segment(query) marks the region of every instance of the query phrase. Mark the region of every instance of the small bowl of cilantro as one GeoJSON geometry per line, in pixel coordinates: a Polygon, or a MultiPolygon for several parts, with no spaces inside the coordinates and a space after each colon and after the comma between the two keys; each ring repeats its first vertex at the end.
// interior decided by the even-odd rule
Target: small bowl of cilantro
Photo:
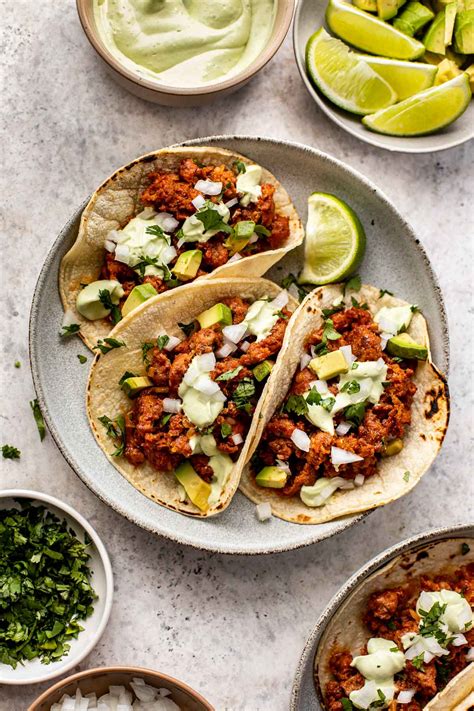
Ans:
{"type": "Polygon", "coordinates": [[[0,684],[29,684],[51,679],[73,668],[90,652],[102,635],[110,615],[113,591],[113,579],[110,561],[104,546],[96,532],[82,516],[68,505],[49,495],[29,490],[6,490],[0,493],[0,684]]]}

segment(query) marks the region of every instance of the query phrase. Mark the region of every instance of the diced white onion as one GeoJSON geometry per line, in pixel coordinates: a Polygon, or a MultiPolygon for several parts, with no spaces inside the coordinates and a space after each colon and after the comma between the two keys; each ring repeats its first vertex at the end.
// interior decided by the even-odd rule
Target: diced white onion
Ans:
{"type": "Polygon", "coordinates": [[[348,433],[352,426],[352,422],[341,421],[336,428],[336,432],[337,434],[342,436],[348,433]]]}
{"type": "Polygon", "coordinates": [[[356,361],[356,356],[353,355],[351,345],[346,345],[348,346],[343,346],[338,349],[343,353],[343,354],[346,361],[349,365],[353,365],[351,364],[356,361]]]}
{"type": "Polygon", "coordinates": [[[299,297],[300,295],[297,286],[293,283],[289,286],[288,290],[289,294],[297,301],[299,301],[299,297]]]}
{"type": "Polygon", "coordinates": [[[236,344],[240,342],[245,335],[248,329],[246,322],[241,322],[241,323],[230,325],[223,328],[222,332],[226,340],[230,341],[232,343],[236,344]]]}
{"type": "Polygon", "coordinates": [[[215,381],[211,380],[207,374],[203,375],[193,382],[193,386],[194,388],[205,395],[210,397],[221,391],[219,385],[215,381]]]}
{"type": "Polygon", "coordinates": [[[213,401],[218,402],[224,402],[226,401],[226,397],[224,393],[219,389],[219,391],[214,394],[213,395],[212,397],[213,401]]]}
{"type": "Polygon", "coordinates": [[[177,243],[177,248],[180,249],[187,241],[187,240],[186,236],[184,236],[180,238],[177,243]]]}
{"type": "Polygon", "coordinates": [[[222,359],[227,357],[230,355],[237,349],[235,345],[229,342],[225,342],[221,348],[216,351],[216,355],[217,357],[222,359]]]}
{"type": "Polygon", "coordinates": [[[467,644],[467,640],[465,636],[462,634],[455,634],[452,639],[451,645],[456,646],[460,646],[464,644],[467,644]]]}
{"type": "Polygon", "coordinates": [[[303,353],[300,359],[300,370],[304,370],[312,359],[310,355],[306,353],[303,353]]]}
{"type": "Polygon", "coordinates": [[[68,309],[64,313],[61,325],[62,329],[63,328],[70,326],[73,324],[77,324],[78,320],[78,315],[73,312],[72,310],[68,309]]]}
{"type": "Polygon", "coordinates": [[[114,252],[116,248],[116,244],[113,242],[109,240],[106,240],[105,243],[105,248],[108,252],[112,253],[114,252]]]}
{"type": "Polygon", "coordinates": [[[133,691],[127,690],[126,686],[112,685],[98,698],[95,692],[83,695],[78,687],[73,697],[64,693],[59,702],[51,705],[51,711],[144,711],[145,707],[149,711],[180,711],[180,707],[169,697],[171,692],[167,689],[159,688],[146,684],[143,679],[135,678],[129,683],[133,691]]]}
{"type": "Polygon", "coordinates": [[[319,380],[315,381],[314,386],[319,394],[325,396],[329,394],[329,389],[325,380],[319,380]]]}
{"type": "Polygon", "coordinates": [[[385,350],[387,344],[389,339],[393,336],[392,335],[388,333],[383,332],[380,334],[381,342],[381,349],[384,350],[385,350]]]}
{"type": "Polygon", "coordinates": [[[276,459],[275,464],[276,466],[284,471],[289,475],[291,474],[291,471],[289,466],[288,463],[278,459],[276,459]]]}
{"type": "Polygon", "coordinates": [[[474,661],[474,647],[470,647],[467,652],[466,656],[466,660],[470,662],[474,661]]]}
{"type": "Polygon", "coordinates": [[[354,479],[354,485],[358,487],[363,485],[365,480],[365,476],[360,473],[358,473],[354,479]]]}
{"type": "Polygon", "coordinates": [[[206,202],[205,198],[201,195],[198,195],[191,201],[194,206],[197,210],[201,209],[205,204],[206,202]]]}
{"type": "Polygon", "coordinates": [[[178,220],[175,219],[173,215],[169,213],[164,212],[157,214],[156,221],[163,230],[164,232],[168,233],[172,233],[178,228],[179,224],[178,220]]]}
{"type": "Polygon", "coordinates": [[[122,263],[128,264],[130,257],[130,251],[128,246],[123,244],[119,244],[116,248],[115,253],[115,259],[122,263]]]}
{"type": "Polygon", "coordinates": [[[314,345],[311,345],[310,350],[311,355],[312,357],[313,358],[317,357],[317,353],[314,345]]]}
{"type": "Polygon", "coordinates": [[[244,440],[243,439],[242,435],[239,433],[236,434],[231,436],[231,438],[232,442],[236,445],[242,444],[244,440]]]}
{"type": "Polygon", "coordinates": [[[348,464],[364,460],[358,455],[357,455],[352,452],[345,450],[341,448],[332,446],[331,449],[331,461],[334,467],[336,468],[344,464],[348,464]]]}
{"type": "Polygon", "coordinates": [[[242,259],[242,255],[238,254],[240,253],[236,253],[228,260],[227,264],[234,262],[236,262],[242,259]]]}
{"type": "Polygon", "coordinates": [[[174,336],[168,336],[169,339],[167,343],[164,347],[164,351],[165,350],[168,352],[172,352],[181,341],[178,337],[174,336]]]}
{"type": "Polygon", "coordinates": [[[216,360],[213,352],[211,351],[199,356],[199,365],[200,369],[204,372],[209,372],[214,369],[216,364],[216,360]]]}
{"type": "Polygon", "coordinates": [[[417,690],[413,689],[407,689],[399,692],[396,701],[401,704],[407,704],[411,702],[417,690]]]}
{"type": "Polygon", "coordinates": [[[345,481],[345,483],[339,486],[341,487],[338,487],[342,490],[350,490],[355,488],[355,485],[353,481],[345,481]]]}
{"type": "Polygon", "coordinates": [[[240,350],[245,353],[246,352],[247,352],[251,344],[247,341],[242,341],[239,345],[240,350]]]}
{"type": "Polygon", "coordinates": [[[166,246],[161,252],[160,257],[161,262],[165,264],[169,264],[177,255],[177,251],[175,247],[171,245],[170,246],[166,246]]]}
{"type": "Polygon", "coordinates": [[[259,238],[258,234],[254,232],[251,236],[248,242],[250,244],[256,243],[257,242],[259,238]]]}
{"type": "Polygon", "coordinates": [[[271,505],[267,502],[263,502],[265,503],[260,503],[256,505],[256,513],[258,520],[262,522],[270,519],[272,515],[271,505]]]}
{"type": "Polygon", "coordinates": [[[379,327],[381,331],[394,335],[396,332],[396,327],[394,323],[389,319],[383,316],[379,317],[377,313],[378,318],[377,321],[379,327]]]}
{"type": "Polygon", "coordinates": [[[270,302],[270,306],[277,311],[283,309],[287,304],[289,299],[289,295],[286,290],[283,290],[270,302]]]}
{"type": "Polygon", "coordinates": [[[218,182],[209,180],[198,180],[194,186],[195,189],[207,195],[216,196],[220,194],[222,190],[222,182],[218,182]]]}
{"type": "Polygon", "coordinates": [[[163,410],[168,413],[173,413],[175,414],[180,412],[181,408],[181,400],[177,399],[167,398],[163,398],[163,410]]]}
{"type": "Polygon", "coordinates": [[[111,230],[107,235],[106,239],[110,242],[118,243],[120,241],[121,237],[121,236],[118,230],[111,230]]]}
{"type": "Polygon", "coordinates": [[[224,203],[227,208],[230,208],[238,204],[238,198],[233,198],[224,203]]]}
{"type": "Polygon", "coordinates": [[[297,448],[303,451],[309,452],[310,448],[310,444],[311,442],[309,436],[302,430],[295,428],[291,436],[291,439],[297,448]]]}

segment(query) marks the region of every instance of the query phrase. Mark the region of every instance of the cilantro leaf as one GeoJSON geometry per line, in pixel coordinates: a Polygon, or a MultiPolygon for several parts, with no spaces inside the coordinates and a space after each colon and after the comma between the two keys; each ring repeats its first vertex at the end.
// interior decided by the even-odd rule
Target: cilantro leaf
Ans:
{"type": "Polygon", "coordinates": [[[267,237],[272,233],[265,226],[258,224],[256,224],[254,228],[254,232],[261,236],[263,236],[267,237]]]}
{"type": "Polygon", "coordinates": [[[424,652],[419,655],[415,657],[411,660],[414,667],[418,670],[422,670],[424,662],[424,652]]]}
{"type": "Polygon", "coordinates": [[[231,227],[223,221],[222,216],[217,210],[212,202],[206,200],[206,204],[199,211],[195,213],[195,217],[203,223],[205,231],[212,230],[217,230],[231,234],[233,231],[231,227]]]}
{"type": "Polygon", "coordinates": [[[146,227],[146,231],[145,229],[146,234],[152,235],[158,237],[165,238],[167,242],[168,241],[169,241],[162,228],[158,225],[151,225],[146,227]]]}
{"type": "Polygon", "coordinates": [[[122,315],[120,309],[117,305],[112,302],[111,294],[108,289],[100,289],[99,292],[99,299],[102,304],[110,313],[113,323],[116,324],[122,319],[122,315]]]}
{"type": "Polygon", "coordinates": [[[308,411],[308,405],[306,399],[301,395],[291,395],[286,402],[283,409],[287,412],[292,412],[298,415],[305,415],[308,411]]]}
{"type": "Polygon", "coordinates": [[[15,447],[11,445],[6,444],[1,447],[2,453],[3,458],[8,459],[19,459],[21,455],[20,450],[15,447]]]}
{"type": "Polygon", "coordinates": [[[15,361],[14,366],[15,368],[19,369],[21,366],[21,362],[19,361],[15,361]]]}
{"type": "Polygon", "coordinates": [[[159,350],[163,350],[168,343],[170,339],[168,335],[164,334],[157,336],[157,346],[159,350]]]}
{"type": "Polygon", "coordinates": [[[106,354],[115,348],[119,348],[126,345],[126,343],[110,337],[107,337],[103,339],[99,339],[96,346],[94,346],[94,350],[100,350],[102,354],[106,354]]]}
{"type": "Polygon", "coordinates": [[[118,385],[121,387],[123,384],[128,378],[137,377],[137,374],[130,371],[125,371],[121,377],[118,382],[118,385]]]}
{"type": "Polygon", "coordinates": [[[297,277],[291,273],[282,280],[281,284],[282,288],[287,289],[294,284],[297,289],[299,301],[303,301],[306,296],[314,289],[314,285],[302,285],[298,284],[297,277]]]}
{"type": "Polygon", "coordinates": [[[403,475],[403,478],[405,482],[408,482],[410,477],[410,473],[409,471],[405,471],[403,475]]]}
{"type": "Polygon", "coordinates": [[[383,297],[386,294],[392,296],[393,296],[393,292],[390,291],[385,289],[381,289],[379,292],[379,299],[383,297]]]}
{"type": "Polygon", "coordinates": [[[161,425],[164,426],[168,423],[172,415],[173,414],[170,413],[163,415],[160,422],[161,425]]]}
{"type": "Polygon", "coordinates": [[[355,291],[359,291],[361,287],[361,277],[357,274],[356,274],[345,282],[343,289],[344,296],[346,293],[346,291],[350,289],[355,291]]]}
{"type": "Polygon", "coordinates": [[[336,340],[340,338],[341,334],[335,330],[333,321],[330,318],[325,320],[323,330],[323,334],[322,338],[324,344],[329,340],[336,340]]]}
{"type": "Polygon", "coordinates": [[[223,439],[224,439],[231,435],[232,431],[232,426],[225,422],[221,424],[221,435],[223,439]]]}
{"type": "Polygon", "coordinates": [[[353,711],[353,706],[351,701],[347,698],[343,698],[341,700],[340,699],[343,710],[344,711],[353,711]]]}
{"type": "Polygon", "coordinates": [[[255,384],[251,378],[245,378],[240,381],[235,390],[232,396],[232,399],[237,407],[240,409],[245,409],[248,413],[250,404],[250,400],[255,393],[255,384]]]}
{"type": "Polygon", "coordinates": [[[29,403],[32,410],[33,414],[41,441],[43,441],[46,434],[46,429],[42,413],[41,412],[37,398],[29,403]]]}
{"type": "Polygon", "coordinates": [[[351,381],[348,381],[340,388],[340,392],[346,392],[349,394],[354,394],[359,392],[360,390],[360,384],[355,380],[351,381]]]}
{"type": "Polygon", "coordinates": [[[307,405],[320,405],[322,400],[322,397],[315,387],[312,387],[307,397],[306,396],[306,401],[307,405]]]}
{"type": "Polygon", "coordinates": [[[464,555],[468,554],[470,551],[470,547],[468,544],[464,542],[461,546],[461,554],[464,555]]]}
{"type": "Polygon", "coordinates": [[[238,366],[232,370],[226,371],[216,378],[216,381],[227,381],[232,379],[242,370],[243,366],[240,365],[238,366]]]}
{"type": "Polygon", "coordinates": [[[98,419],[106,430],[106,435],[115,441],[116,449],[112,454],[112,456],[122,456],[125,448],[125,419],[121,414],[112,420],[108,416],[104,415],[98,418],[98,419]]]}
{"type": "Polygon", "coordinates": [[[357,404],[351,405],[346,408],[344,412],[344,419],[354,423],[355,425],[359,426],[364,418],[367,402],[363,402],[357,404]]]}
{"type": "Polygon", "coordinates": [[[67,326],[62,326],[62,330],[59,335],[62,337],[69,337],[76,334],[80,332],[80,325],[75,323],[74,323],[67,326]]]}
{"type": "Polygon", "coordinates": [[[81,354],[77,354],[77,357],[80,363],[83,364],[87,362],[87,357],[81,354]]]}
{"type": "Polygon", "coordinates": [[[187,324],[185,323],[178,322],[178,325],[183,332],[184,332],[187,337],[194,331],[194,323],[192,322],[187,324]]]}
{"type": "Polygon", "coordinates": [[[145,342],[141,344],[142,356],[142,360],[145,365],[148,365],[149,361],[148,353],[151,350],[156,346],[153,342],[145,342]]]}
{"type": "Polygon", "coordinates": [[[242,161],[238,160],[233,163],[233,165],[238,174],[242,174],[246,172],[246,164],[242,161]]]}

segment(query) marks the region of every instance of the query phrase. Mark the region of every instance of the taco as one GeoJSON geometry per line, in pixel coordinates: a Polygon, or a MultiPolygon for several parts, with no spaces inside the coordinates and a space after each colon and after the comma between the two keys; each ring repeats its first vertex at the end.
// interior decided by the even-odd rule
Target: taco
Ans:
{"type": "Polygon", "coordinates": [[[262,275],[287,252],[302,242],[303,230],[297,213],[286,191],[271,173],[245,157],[227,150],[210,147],[166,148],[141,157],[115,172],[94,194],[83,212],[77,240],[62,260],[59,277],[59,288],[65,312],[65,325],[79,324],[81,337],[91,349],[99,337],[103,338],[121,318],[147,299],[202,277],[246,276],[257,277],[262,275]]]}
{"type": "Polygon", "coordinates": [[[474,570],[473,539],[450,538],[424,545],[408,553],[402,554],[358,584],[329,620],[319,643],[315,658],[315,684],[325,711],[345,711],[349,709],[374,709],[387,708],[394,711],[452,711],[472,708],[474,692],[474,570]]]}
{"type": "Polygon", "coordinates": [[[211,516],[225,509],[235,492],[259,416],[262,397],[273,381],[272,372],[280,351],[284,351],[285,335],[291,314],[298,304],[281,288],[266,279],[228,279],[203,280],[145,303],[116,326],[112,333],[97,344],[100,352],[92,367],[87,389],[87,408],[90,424],[98,443],[114,466],[143,494],[169,508],[194,516],[211,516]]]}
{"type": "Polygon", "coordinates": [[[270,502],[273,514],[290,522],[316,524],[386,504],[411,490],[433,461],[442,443],[448,423],[449,401],[446,381],[431,362],[426,321],[416,307],[374,287],[362,286],[358,292],[333,284],[313,292],[306,298],[292,322],[287,349],[274,375],[275,386],[267,395],[251,450],[256,452],[243,473],[240,490],[255,502],[270,502]]]}

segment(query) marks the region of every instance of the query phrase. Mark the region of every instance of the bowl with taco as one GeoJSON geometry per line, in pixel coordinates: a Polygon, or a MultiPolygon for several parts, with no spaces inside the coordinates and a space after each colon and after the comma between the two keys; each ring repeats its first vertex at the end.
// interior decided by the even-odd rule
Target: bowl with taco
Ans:
{"type": "Polygon", "coordinates": [[[183,289],[169,291],[158,298],[150,299],[117,324],[111,334],[98,342],[98,354],[92,366],[87,389],[87,409],[90,425],[100,447],[119,472],[144,495],[170,509],[195,517],[208,517],[222,512],[229,504],[237,488],[259,418],[265,393],[273,387],[273,373],[287,346],[287,334],[292,313],[299,305],[285,290],[264,278],[230,278],[197,281],[183,289]]]}
{"type": "Polygon", "coordinates": [[[383,505],[400,497],[412,489],[431,465],[441,447],[449,420],[449,396],[446,380],[431,361],[427,322],[417,307],[373,286],[357,284],[355,290],[347,284],[331,285],[310,292],[291,321],[287,347],[273,374],[275,386],[266,394],[250,453],[251,457],[243,471],[240,488],[253,502],[270,504],[273,515],[293,523],[318,524],[383,505]]]}
{"type": "Polygon", "coordinates": [[[259,277],[303,240],[303,229],[296,210],[283,186],[268,170],[240,154],[221,148],[202,146],[166,148],[143,156],[114,172],[94,193],[83,212],[76,241],[62,259],[59,276],[59,289],[65,313],[63,327],[66,333],[77,332],[90,349],[122,319],[147,300],[198,280],[234,276],[259,277]]]}
{"type": "Polygon", "coordinates": [[[321,618],[315,633],[313,664],[314,686],[321,709],[325,711],[348,711],[354,709],[389,709],[393,711],[468,711],[474,705],[474,537],[468,527],[459,527],[457,531],[429,532],[391,549],[356,574],[333,600],[321,618]]]}

